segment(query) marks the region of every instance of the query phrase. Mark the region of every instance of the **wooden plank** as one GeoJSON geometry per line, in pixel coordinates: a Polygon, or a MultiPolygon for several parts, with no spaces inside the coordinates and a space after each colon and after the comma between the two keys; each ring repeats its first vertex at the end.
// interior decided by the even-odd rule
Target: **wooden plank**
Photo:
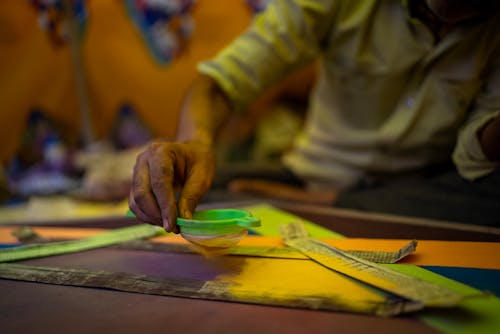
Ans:
{"type": "Polygon", "coordinates": [[[343,298],[342,294],[310,295],[301,295],[300,291],[280,290],[272,290],[264,291],[259,287],[248,285],[239,285],[235,282],[214,280],[208,281],[182,278],[158,277],[140,274],[117,272],[96,271],[51,267],[41,267],[17,264],[1,263],[0,268],[0,278],[50,284],[96,288],[103,288],[121,291],[145,294],[156,295],[247,303],[333,311],[343,311],[378,315],[383,316],[391,316],[418,309],[422,305],[385,294],[377,303],[373,300],[351,299],[343,298]]]}

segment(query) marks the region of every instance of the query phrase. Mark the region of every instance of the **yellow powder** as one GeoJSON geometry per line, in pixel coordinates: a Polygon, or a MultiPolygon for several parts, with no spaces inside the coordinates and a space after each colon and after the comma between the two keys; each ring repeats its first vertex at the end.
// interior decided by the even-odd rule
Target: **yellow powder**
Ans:
{"type": "Polygon", "coordinates": [[[252,301],[258,303],[271,298],[281,305],[285,304],[315,308],[334,308],[337,304],[342,309],[366,313],[381,313],[387,303],[384,294],[362,285],[348,278],[323,267],[315,262],[306,260],[257,258],[246,257],[237,272],[224,274],[217,277],[217,281],[229,282],[228,288],[235,300],[252,301]]]}

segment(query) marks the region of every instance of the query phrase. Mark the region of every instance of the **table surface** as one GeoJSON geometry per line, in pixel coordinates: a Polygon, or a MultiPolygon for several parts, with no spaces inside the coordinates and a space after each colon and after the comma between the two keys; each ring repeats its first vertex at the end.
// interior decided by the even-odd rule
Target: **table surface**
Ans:
{"type": "MultiPolygon", "coordinates": [[[[0,280],[0,325],[4,333],[16,332],[45,333],[50,331],[80,333],[96,332],[193,333],[320,333],[324,332],[355,333],[366,331],[373,333],[432,333],[437,332],[412,315],[406,315],[393,318],[382,318],[364,315],[212,301],[119,292],[101,289],[61,286],[4,280],[0,280]]],[[[304,205],[291,205],[287,203],[271,203],[275,206],[350,237],[487,241],[500,241],[500,233],[495,229],[393,216],[364,214],[342,210],[304,205]]],[[[171,254],[113,249],[98,249],[90,251],[32,260],[21,262],[28,264],[112,271],[134,271],[138,273],[184,277],[195,275],[205,277],[216,275],[222,270],[215,265],[207,265],[198,254],[171,254]]],[[[118,219],[89,222],[81,222],[75,225],[88,227],[111,227],[133,223],[131,218],[118,219]]],[[[228,207],[227,203],[221,203],[213,206],[228,207]]],[[[71,226],[75,226],[74,222],[67,222],[71,226]]]]}

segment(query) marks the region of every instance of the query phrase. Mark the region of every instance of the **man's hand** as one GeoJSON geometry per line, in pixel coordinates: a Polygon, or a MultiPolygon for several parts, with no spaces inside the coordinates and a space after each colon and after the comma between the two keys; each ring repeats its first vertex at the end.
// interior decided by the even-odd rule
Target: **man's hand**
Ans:
{"type": "Polygon", "coordinates": [[[212,183],[215,170],[215,162],[214,153],[211,147],[195,142],[180,143],[155,141],[151,143],[144,152],[138,155],[134,170],[133,181],[129,201],[129,206],[139,220],[155,225],[163,226],[167,232],[179,232],[176,222],[177,216],[191,218],[196,206],[201,198],[208,190],[212,183]],[[177,204],[175,193],[176,189],[180,191],[177,204]]]}
{"type": "Polygon", "coordinates": [[[483,151],[488,159],[496,162],[500,161],[500,116],[497,116],[489,122],[480,130],[479,134],[479,138],[483,151]]]}

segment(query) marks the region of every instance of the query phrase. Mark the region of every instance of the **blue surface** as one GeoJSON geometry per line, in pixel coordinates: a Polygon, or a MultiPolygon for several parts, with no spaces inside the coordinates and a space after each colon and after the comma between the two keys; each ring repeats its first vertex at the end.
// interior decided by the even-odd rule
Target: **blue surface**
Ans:
{"type": "Polygon", "coordinates": [[[5,248],[11,248],[16,247],[21,245],[19,244],[6,244],[0,243],[0,249],[5,248]]]}
{"type": "Polygon", "coordinates": [[[500,296],[500,270],[490,269],[467,268],[455,267],[431,266],[423,266],[421,267],[438,274],[476,288],[483,291],[487,291],[493,293],[498,297],[500,296]]]}
{"type": "Polygon", "coordinates": [[[248,229],[248,235],[258,235],[256,236],[260,235],[259,233],[254,230],[250,229],[248,229]]]}

